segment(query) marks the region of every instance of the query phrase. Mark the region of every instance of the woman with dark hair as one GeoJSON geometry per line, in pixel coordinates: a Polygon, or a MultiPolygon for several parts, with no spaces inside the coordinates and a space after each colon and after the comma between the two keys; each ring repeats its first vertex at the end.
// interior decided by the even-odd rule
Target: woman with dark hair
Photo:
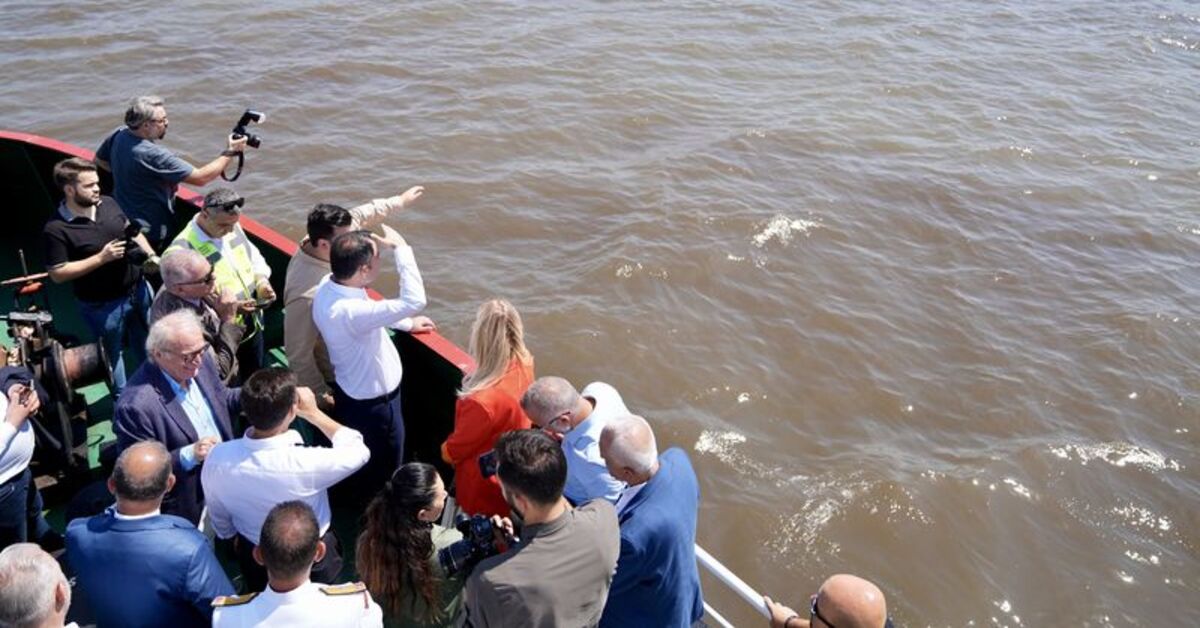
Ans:
{"type": "Polygon", "coordinates": [[[461,605],[462,575],[447,578],[437,560],[437,550],[463,538],[457,530],[445,528],[435,523],[441,516],[447,496],[443,482],[433,465],[414,462],[400,466],[367,508],[363,529],[358,540],[356,553],[357,569],[373,598],[382,606],[387,628],[456,626],[461,605]]]}

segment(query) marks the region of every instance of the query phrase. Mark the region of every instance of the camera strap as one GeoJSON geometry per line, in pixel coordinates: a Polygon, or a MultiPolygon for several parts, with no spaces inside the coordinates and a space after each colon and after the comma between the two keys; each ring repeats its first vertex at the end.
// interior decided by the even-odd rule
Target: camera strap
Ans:
{"type": "Polygon", "coordinates": [[[237,152],[237,167],[233,177],[227,177],[224,171],[221,172],[221,178],[226,181],[231,182],[236,181],[240,176],[243,170],[244,162],[244,152],[237,152]]]}

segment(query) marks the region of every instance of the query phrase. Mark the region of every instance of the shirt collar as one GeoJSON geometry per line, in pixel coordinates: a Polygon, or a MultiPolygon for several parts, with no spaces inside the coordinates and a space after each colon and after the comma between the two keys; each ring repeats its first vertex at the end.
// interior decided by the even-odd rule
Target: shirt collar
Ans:
{"type": "Polygon", "coordinates": [[[290,591],[283,593],[277,592],[268,585],[260,596],[265,598],[274,599],[276,604],[282,605],[302,602],[310,599],[311,593],[309,589],[315,585],[310,581],[306,581],[305,583],[290,591]]]}
{"type": "MultiPolygon", "coordinates": [[[[60,217],[67,222],[71,222],[77,219],[85,219],[94,222],[94,218],[90,218],[86,216],[81,216],[73,213],[66,205],[65,200],[59,202],[58,211],[60,217]]],[[[103,201],[102,199],[94,206],[93,213],[94,217],[98,211],[98,208],[103,201]]]]}
{"type": "Polygon", "coordinates": [[[189,385],[189,389],[185,390],[180,382],[178,382],[164,370],[160,369],[161,373],[173,391],[176,396],[186,395],[188,391],[194,383],[194,377],[189,385]]]}
{"type": "Polygon", "coordinates": [[[115,519],[125,521],[132,521],[148,519],[154,517],[161,515],[161,509],[156,509],[150,513],[139,515],[124,515],[118,511],[115,505],[109,508],[108,510],[115,519]]]}
{"type": "Polygon", "coordinates": [[[271,437],[258,439],[249,437],[251,428],[247,428],[243,435],[241,442],[246,449],[255,450],[276,449],[281,448],[292,447],[303,443],[303,440],[297,431],[290,429],[280,434],[271,437]]]}
{"type": "Polygon", "coordinates": [[[527,542],[535,537],[551,535],[565,528],[575,515],[575,510],[569,506],[559,517],[551,521],[535,524],[526,525],[521,532],[521,538],[522,542],[527,542]]]}
{"type": "Polygon", "coordinates": [[[330,261],[322,260],[307,252],[302,246],[309,241],[307,235],[302,242],[301,247],[297,249],[297,253],[296,257],[302,262],[306,264],[321,268],[326,272],[329,272],[330,268],[330,261]]]}
{"type": "Polygon", "coordinates": [[[239,226],[234,225],[234,230],[224,236],[218,238],[214,238],[208,235],[199,225],[195,216],[192,220],[194,224],[194,231],[197,237],[203,242],[208,242],[218,246],[222,245],[225,239],[230,236],[234,235],[239,226]]]}
{"type": "Polygon", "coordinates": [[[339,294],[346,296],[356,296],[354,297],[366,296],[366,289],[342,285],[332,280],[332,276],[328,274],[322,281],[322,283],[327,283],[332,290],[339,294]]]}

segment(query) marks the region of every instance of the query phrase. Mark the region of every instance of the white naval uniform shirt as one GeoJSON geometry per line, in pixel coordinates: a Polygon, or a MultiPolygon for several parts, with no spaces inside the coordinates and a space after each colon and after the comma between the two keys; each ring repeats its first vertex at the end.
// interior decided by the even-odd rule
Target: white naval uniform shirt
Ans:
{"type": "Polygon", "coordinates": [[[340,590],[354,585],[324,586],[309,581],[295,590],[285,593],[276,593],[269,585],[265,591],[254,596],[249,602],[222,606],[224,598],[218,598],[213,602],[214,610],[211,625],[215,628],[245,628],[263,626],[294,628],[310,627],[315,628],[382,628],[382,609],[370,596],[363,586],[360,592],[331,595],[321,590],[340,590]]]}
{"type": "Polygon", "coordinates": [[[426,306],[426,297],[421,276],[410,246],[401,246],[394,249],[395,266],[400,276],[400,296],[395,299],[372,300],[365,289],[340,285],[327,276],[317,288],[312,307],[313,319],[325,342],[337,385],[351,398],[365,400],[389,394],[399,386],[402,374],[400,357],[385,328],[402,328],[406,319],[420,312],[426,306]]]}
{"type": "Polygon", "coordinates": [[[360,432],[342,425],[333,435],[331,447],[305,447],[300,434],[293,430],[265,439],[252,439],[246,436],[219,444],[212,449],[202,468],[201,479],[213,528],[220,538],[230,538],[239,533],[257,546],[262,526],[271,508],[284,501],[301,500],[314,510],[322,536],[329,530],[331,515],[327,489],[362,467],[371,456],[360,432]]]}

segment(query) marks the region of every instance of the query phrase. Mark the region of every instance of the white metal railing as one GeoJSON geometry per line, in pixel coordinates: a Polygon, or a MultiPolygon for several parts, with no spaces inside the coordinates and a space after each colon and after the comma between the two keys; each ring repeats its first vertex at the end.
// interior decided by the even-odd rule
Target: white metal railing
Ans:
{"type": "MultiPolygon", "coordinates": [[[[697,563],[749,604],[760,614],[767,618],[771,617],[762,595],[731,571],[700,546],[696,543],[695,548],[697,563]]],[[[722,616],[705,601],[704,606],[706,614],[719,624],[725,628],[733,628],[733,625],[722,616]]]]}

